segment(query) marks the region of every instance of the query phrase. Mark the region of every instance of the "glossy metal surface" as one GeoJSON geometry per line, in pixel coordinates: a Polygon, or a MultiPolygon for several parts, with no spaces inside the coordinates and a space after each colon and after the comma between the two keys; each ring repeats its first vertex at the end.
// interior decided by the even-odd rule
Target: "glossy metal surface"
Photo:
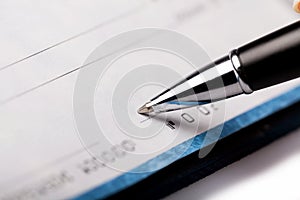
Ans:
{"type": "Polygon", "coordinates": [[[237,70],[239,66],[238,58],[232,52],[230,56],[226,56],[207,66],[202,69],[195,72],[169,89],[163,92],[144,105],[139,111],[144,111],[143,114],[154,112],[155,113],[172,111],[206,104],[216,101],[218,101],[241,94],[248,93],[246,94],[253,92],[249,87],[239,76],[237,70]]]}

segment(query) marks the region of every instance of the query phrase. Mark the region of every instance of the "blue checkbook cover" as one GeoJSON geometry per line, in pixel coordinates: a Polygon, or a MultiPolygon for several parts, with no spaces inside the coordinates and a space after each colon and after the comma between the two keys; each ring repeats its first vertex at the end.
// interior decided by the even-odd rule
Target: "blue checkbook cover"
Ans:
{"type": "MultiPolygon", "coordinates": [[[[171,164],[169,158],[171,158],[173,163],[172,155],[176,154],[180,149],[188,147],[187,151],[178,158],[178,160],[212,144],[212,143],[216,141],[210,141],[204,140],[206,134],[206,131],[189,140],[178,145],[158,156],[146,162],[138,167],[131,171],[135,171],[138,169],[143,169],[143,171],[148,171],[150,172],[140,173],[127,172],[101,185],[74,198],[74,200],[83,200],[102,199],[110,196],[133,185],[157,172],[152,170],[157,168],[157,166],[165,166],[171,164]]],[[[300,100],[300,86],[294,89],[258,106],[230,120],[225,123],[219,140],[227,137],[242,129],[259,121],[277,112],[294,104],[300,100]]],[[[218,126],[211,130],[218,130],[218,126]]]]}

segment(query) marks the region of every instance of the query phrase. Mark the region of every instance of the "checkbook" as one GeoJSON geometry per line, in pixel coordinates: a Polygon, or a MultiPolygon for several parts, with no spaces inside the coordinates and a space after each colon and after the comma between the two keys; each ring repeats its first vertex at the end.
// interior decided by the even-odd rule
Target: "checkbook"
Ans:
{"type": "MultiPolygon", "coordinates": [[[[137,114],[136,110],[146,101],[166,87],[172,85],[172,73],[184,77],[197,66],[193,66],[179,55],[156,48],[134,48],[111,60],[123,48],[120,40],[120,46],[103,45],[119,36],[131,31],[150,29],[173,31],[198,44],[206,53],[206,61],[219,57],[233,48],[291,22],[298,18],[291,10],[289,2],[269,0],[237,1],[224,2],[215,0],[146,0],[102,1],[88,0],[68,1],[54,0],[47,2],[32,0],[25,2],[13,0],[0,1],[0,20],[2,27],[0,39],[0,122],[0,152],[1,164],[0,200],[55,199],[77,199],[83,200],[107,198],[136,184],[155,174],[159,171],[195,152],[199,152],[199,163],[204,158],[218,141],[299,101],[300,81],[296,80],[258,92],[250,96],[243,96],[207,105],[174,112],[154,118],[150,118],[137,114]],[[81,78],[84,70],[95,69],[104,63],[108,63],[95,80],[95,85],[89,85],[90,80],[81,78]],[[207,151],[199,150],[209,146],[212,148],[207,151]],[[164,80],[160,77],[171,77],[164,80]]],[[[135,35],[137,39],[126,45],[135,47],[155,40],[156,35],[135,35]]]]}

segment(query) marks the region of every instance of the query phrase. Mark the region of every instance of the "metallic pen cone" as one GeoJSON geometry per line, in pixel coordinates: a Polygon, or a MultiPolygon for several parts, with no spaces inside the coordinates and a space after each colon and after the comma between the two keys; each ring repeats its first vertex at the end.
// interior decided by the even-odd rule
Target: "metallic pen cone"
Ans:
{"type": "Polygon", "coordinates": [[[149,115],[151,112],[160,113],[174,111],[195,106],[203,105],[218,101],[241,94],[252,92],[246,83],[240,78],[235,66],[231,60],[232,55],[230,56],[225,56],[206,66],[188,76],[183,80],[168,89],[167,89],[152,99],[137,111],[139,112],[137,113],[149,115]]]}
{"type": "Polygon", "coordinates": [[[154,111],[152,107],[153,106],[147,106],[147,104],[144,105],[140,108],[139,108],[137,112],[140,114],[148,114],[154,111]]]}

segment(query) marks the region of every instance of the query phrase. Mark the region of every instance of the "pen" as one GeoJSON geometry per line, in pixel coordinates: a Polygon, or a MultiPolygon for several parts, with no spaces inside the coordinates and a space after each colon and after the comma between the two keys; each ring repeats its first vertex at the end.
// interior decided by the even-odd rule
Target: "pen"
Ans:
{"type": "Polygon", "coordinates": [[[258,90],[300,77],[300,20],[289,25],[245,45],[233,50],[227,55],[209,64],[203,68],[197,71],[155,97],[137,110],[139,114],[159,113],[177,110],[210,103],[243,94],[250,94],[258,90]]]}

